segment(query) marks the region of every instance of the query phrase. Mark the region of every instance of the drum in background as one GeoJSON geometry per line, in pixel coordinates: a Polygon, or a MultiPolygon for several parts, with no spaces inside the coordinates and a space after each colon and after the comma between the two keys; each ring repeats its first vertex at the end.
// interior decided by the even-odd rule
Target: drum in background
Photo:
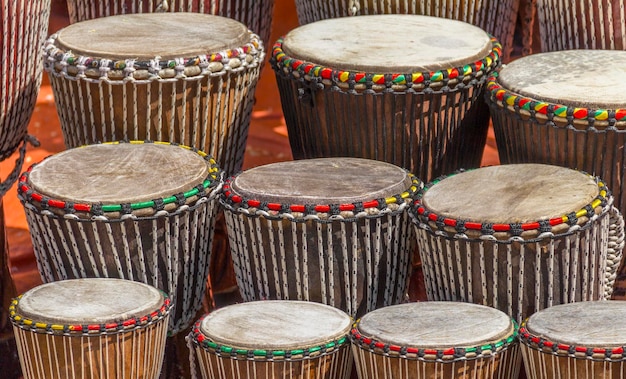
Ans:
{"type": "Polygon", "coordinates": [[[127,280],[103,278],[92,278],[60,281],[41,285],[29,290],[13,301],[10,311],[23,373],[25,379],[42,378],[125,378],[158,378],[162,366],[170,307],[170,299],[162,292],[151,286],[127,280]]]}
{"type": "MultiPolygon", "coordinates": [[[[615,204],[623,214],[626,210],[626,187],[624,179],[626,160],[624,148],[626,141],[626,93],[620,84],[626,80],[626,52],[601,50],[572,50],[538,54],[521,58],[504,67],[498,75],[490,78],[488,86],[488,102],[490,106],[498,151],[501,163],[546,163],[583,170],[603,178],[615,197],[615,204]]],[[[616,285],[616,296],[626,296],[626,268],[621,268],[616,285]]],[[[610,242],[618,246],[623,246],[622,240],[610,242]]]]}
{"type": "Polygon", "coordinates": [[[624,348],[626,344],[626,329],[622,323],[617,321],[626,317],[626,303],[621,301],[595,301],[558,305],[533,314],[520,326],[520,341],[526,372],[529,379],[566,378],[592,379],[596,378],[613,379],[623,378],[626,371],[624,348]]]}
{"type": "Polygon", "coordinates": [[[216,15],[234,19],[246,25],[250,30],[259,35],[265,46],[269,46],[274,4],[274,0],[143,0],[67,0],[70,23],[74,23],[91,19],[121,14],[163,12],[192,12],[216,15]]]}
{"type": "Polygon", "coordinates": [[[238,172],[242,166],[255,90],[264,53],[262,43],[242,23],[222,17],[193,13],[151,13],[114,16],[85,21],[68,26],[49,38],[45,47],[46,69],[50,77],[66,146],[71,147],[103,141],[130,140],[153,140],[174,142],[197,148],[213,156],[225,172],[238,172]]]}
{"type": "MultiPolygon", "coordinates": [[[[623,222],[621,213],[612,205],[613,199],[602,180],[579,171],[556,166],[533,164],[519,164],[487,167],[454,174],[436,180],[426,185],[411,211],[417,232],[418,246],[423,265],[428,299],[468,302],[491,306],[505,312],[519,322],[539,310],[558,304],[601,299],[610,297],[616,271],[622,256],[622,246],[615,250],[608,244],[614,220],[623,222]]],[[[623,226],[619,231],[619,238],[623,239],[623,226]]]]}
{"type": "Polygon", "coordinates": [[[383,378],[406,379],[412,378],[419,379],[435,378],[448,379],[517,379],[522,359],[519,349],[517,338],[518,333],[517,326],[506,314],[493,308],[475,304],[451,302],[418,302],[391,306],[378,309],[367,314],[357,321],[350,334],[359,379],[378,379],[383,378]]]}
{"type": "Polygon", "coordinates": [[[174,334],[192,324],[201,308],[206,285],[218,194],[222,183],[221,174],[214,160],[203,153],[184,147],[161,143],[145,143],[134,141],[130,143],[110,143],[91,145],[72,149],[53,155],[33,166],[19,179],[18,195],[24,206],[39,270],[44,282],[91,277],[115,277],[143,282],[163,290],[170,295],[174,306],[170,320],[170,333],[174,334]]]}
{"type": "Polygon", "coordinates": [[[231,251],[238,285],[244,301],[271,299],[315,301],[334,306],[343,310],[353,317],[382,306],[396,304],[404,300],[414,244],[413,230],[407,210],[423,183],[405,170],[387,163],[355,158],[321,158],[268,164],[247,170],[227,180],[219,197],[224,209],[231,251]]]}
{"type": "Polygon", "coordinates": [[[489,114],[483,99],[483,88],[487,75],[500,64],[500,44],[479,28],[459,21],[414,15],[373,15],[320,21],[295,28],[274,45],[271,64],[275,71],[294,159],[347,156],[385,161],[407,169],[423,180],[428,180],[462,167],[479,167],[488,130],[489,114]]]}
{"type": "Polygon", "coordinates": [[[514,33],[520,0],[485,0],[481,1],[463,0],[424,0],[418,1],[386,0],[295,0],[299,21],[302,25],[330,18],[363,15],[390,14],[412,14],[438,17],[458,20],[475,25],[495,36],[504,46],[503,60],[507,62],[512,50],[514,33]]]}
{"type": "Polygon", "coordinates": [[[536,0],[537,14],[539,25],[542,52],[576,49],[598,49],[621,50],[626,49],[626,28],[625,3],[621,0],[591,0],[583,2],[569,2],[557,0],[536,0]]]}
{"type": "Polygon", "coordinates": [[[263,379],[349,379],[353,363],[348,336],[352,321],[346,313],[333,307],[312,302],[268,300],[236,304],[213,311],[198,321],[189,336],[190,348],[196,353],[203,379],[226,379],[244,377],[263,379]]]}

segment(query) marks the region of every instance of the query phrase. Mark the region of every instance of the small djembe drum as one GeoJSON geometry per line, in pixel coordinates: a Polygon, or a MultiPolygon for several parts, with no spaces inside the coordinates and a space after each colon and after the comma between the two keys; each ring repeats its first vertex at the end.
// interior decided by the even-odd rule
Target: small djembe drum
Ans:
{"type": "MultiPolygon", "coordinates": [[[[542,52],[575,49],[610,49],[622,50],[626,49],[626,33],[623,28],[626,23],[625,3],[621,0],[589,0],[582,2],[572,2],[556,0],[536,0],[537,16],[539,23],[539,34],[542,52]]],[[[583,89],[577,93],[584,93],[583,89]]]]}
{"type": "Polygon", "coordinates": [[[480,165],[488,129],[489,113],[482,97],[486,76],[500,64],[500,44],[479,28],[460,21],[417,15],[371,15],[324,20],[301,26],[293,30],[275,44],[270,62],[275,71],[294,159],[349,156],[385,161],[407,169],[425,181],[463,167],[476,167],[480,165]]]}
{"type": "Polygon", "coordinates": [[[567,379],[571,378],[584,379],[616,379],[623,378],[626,372],[626,329],[620,321],[626,317],[626,301],[594,301],[558,305],[538,312],[530,316],[520,327],[520,343],[527,375],[529,379],[567,379]]]}
{"type": "Polygon", "coordinates": [[[266,47],[269,43],[272,21],[272,15],[274,7],[274,0],[143,0],[67,0],[70,23],[74,23],[91,19],[121,14],[163,12],[195,12],[216,15],[234,19],[246,25],[251,30],[259,35],[266,47]]]}
{"type": "Polygon", "coordinates": [[[45,68],[50,77],[66,146],[73,147],[96,142],[124,140],[150,140],[174,142],[197,148],[213,156],[225,172],[236,172],[241,169],[247,137],[252,106],[261,63],[264,58],[263,46],[259,39],[242,24],[227,18],[195,13],[151,13],[105,17],[72,24],[50,37],[45,46],[45,68]]]}
{"type": "Polygon", "coordinates": [[[522,360],[517,339],[517,325],[504,313],[496,309],[476,304],[452,302],[418,302],[391,306],[378,309],[367,314],[357,321],[350,334],[359,379],[425,379],[429,378],[452,379],[517,379],[522,360]]]}
{"type": "Polygon", "coordinates": [[[218,194],[222,184],[220,172],[213,159],[200,152],[167,143],[145,143],[131,140],[131,143],[105,143],[70,149],[52,156],[33,166],[19,179],[18,195],[24,206],[39,270],[44,282],[75,278],[100,277],[114,277],[144,282],[167,292],[174,303],[169,331],[173,334],[193,323],[201,307],[206,285],[218,194]]]}
{"type": "Polygon", "coordinates": [[[352,320],[346,313],[334,307],[312,302],[268,300],[230,305],[208,314],[197,322],[189,336],[190,348],[196,353],[203,379],[226,379],[243,377],[261,379],[349,379],[353,363],[348,336],[352,320]]]}
{"type": "MultiPolygon", "coordinates": [[[[544,163],[579,169],[601,177],[615,196],[615,205],[623,214],[626,210],[626,191],[624,184],[626,157],[623,147],[626,143],[626,93],[616,84],[626,80],[626,51],[572,50],[539,54],[521,58],[503,68],[498,75],[490,78],[488,86],[490,104],[499,156],[502,163],[544,163]],[[575,80],[570,78],[581,78],[593,75],[593,81],[575,80]]],[[[626,272],[621,268],[616,285],[616,296],[626,296],[626,272]]]]}
{"type": "Polygon", "coordinates": [[[407,1],[398,0],[295,0],[298,18],[301,25],[307,24],[325,19],[351,16],[385,14],[411,14],[424,15],[459,20],[475,25],[495,36],[504,45],[505,57],[509,56],[513,46],[513,37],[520,0],[485,0],[480,2],[469,0],[442,1],[438,0],[407,1]]]}
{"type": "Polygon", "coordinates": [[[171,301],[165,294],[153,287],[134,281],[105,278],[92,278],[60,281],[41,285],[28,291],[13,301],[10,311],[24,377],[30,379],[66,378],[71,379],[91,378],[114,379],[158,378],[162,366],[171,301]]]}
{"type": "MultiPolygon", "coordinates": [[[[607,298],[611,293],[616,271],[622,256],[622,248],[612,249],[609,244],[612,223],[623,221],[620,213],[612,204],[612,197],[602,180],[579,171],[555,166],[535,164],[520,164],[485,167],[440,178],[425,186],[411,211],[416,227],[418,244],[423,266],[428,299],[470,302],[490,306],[505,312],[519,322],[537,311],[558,304],[607,298]]],[[[623,239],[623,227],[618,238],[623,239]]]]}
{"type": "Polygon", "coordinates": [[[353,317],[382,306],[396,304],[404,300],[414,241],[414,236],[407,209],[423,183],[400,167],[383,162],[355,158],[315,159],[274,163],[243,171],[225,182],[220,200],[224,207],[230,245],[238,285],[244,301],[271,299],[315,301],[334,306],[343,310],[353,317]]]}

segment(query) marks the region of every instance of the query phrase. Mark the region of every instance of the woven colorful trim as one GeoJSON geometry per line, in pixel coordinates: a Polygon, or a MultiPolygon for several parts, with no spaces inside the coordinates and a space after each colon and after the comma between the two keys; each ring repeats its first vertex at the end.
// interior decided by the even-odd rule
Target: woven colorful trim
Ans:
{"type": "Polygon", "coordinates": [[[58,334],[73,336],[76,335],[88,335],[111,334],[121,333],[129,331],[155,323],[163,319],[169,314],[172,304],[169,296],[161,291],[165,298],[163,303],[160,308],[146,315],[129,319],[119,322],[115,322],[103,324],[50,324],[25,318],[18,314],[16,308],[22,296],[22,294],[13,300],[9,308],[9,315],[14,325],[22,329],[32,331],[37,333],[58,334]]]}
{"type": "Polygon", "coordinates": [[[215,160],[203,152],[191,147],[174,143],[154,141],[119,141],[115,142],[103,142],[102,145],[114,145],[122,143],[138,144],[144,144],[151,143],[159,145],[166,145],[177,146],[195,152],[208,162],[208,177],[200,184],[188,191],[183,193],[174,194],[165,198],[135,203],[117,204],[112,204],[106,205],[98,203],[74,203],[56,199],[52,199],[44,195],[34,191],[28,182],[29,174],[37,164],[33,164],[26,172],[22,174],[18,182],[18,194],[23,201],[40,203],[43,209],[56,208],[70,214],[78,212],[88,213],[94,216],[101,216],[106,213],[117,212],[124,214],[129,214],[133,211],[141,209],[152,208],[156,211],[162,210],[165,205],[174,203],[178,206],[184,205],[187,199],[194,196],[205,197],[209,195],[207,190],[215,188],[219,186],[221,172],[215,160]]]}
{"type": "Polygon", "coordinates": [[[541,114],[549,118],[555,117],[572,121],[575,120],[582,120],[587,121],[591,120],[600,121],[608,121],[611,126],[617,122],[621,122],[626,121],[626,109],[595,109],[572,107],[565,105],[540,101],[517,94],[502,87],[498,82],[498,73],[494,72],[489,78],[487,82],[487,92],[491,101],[503,107],[508,106],[517,109],[541,114]]]}
{"type": "Polygon", "coordinates": [[[612,348],[594,347],[589,347],[565,344],[549,340],[531,333],[526,326],[528,319],[523,321],[519,331],[519,336],[520,342],[532,349],[539,350],[545,353],[553,355],[578,359],[588,359],[602,361],[626,361],[626,346],[621,346],[612,348]]]}
{"type": "MultiPolygon", "coordinates": [[[[404,203],[413,201],[419,190],[423,187],[423,183],[416,177],[413,174],[407,173],[411,180],[412,184],[405,192],[389,197],[348,204],[292,204],[270,203],[254,199],[246,199],[234,193],[231,189],[230,183],[236,176],[227,179],[222,188],[221,200],[222,204],[232,211],[238,211],[242,209],[254,209],[261,212],[268,213],[272,216],[279,217],[283,215],[295,213],[302,214],[303,216],[323,214],[329,217],[340,216],[342,212],[348,212],[353,214],[357,217],[367,210],[385,211],[390,205],[395,204],[399,206],[404,203]]],[[[371,212],[367,215],[372,216],[371,212]]]]}
{"type": "Polygon", "coordinates": [[[440,231],[444,231],[444,228],[454,228],[458,234],[466,233],[468,230],[479,231],[484,235],[492,235],[497,232],[502,232],[509,233],[514,236],[519,236],[524,232],[528,231],[551,232],[553,227],[564,224],[572,226],[577,224],[579,218],[584,217],[590,218],[595,214],[594,210],[599,207],[604,208],[609,202],[610,192],[602,180],[597,177],[589,176],[595,180],[599,189],[599,194],[593,201],[581,209],[562,216],[553,218],[548,220],[540,220],[531,222],[523,223],[500,224],[477,222],[469,220],[458,220],[441,216],[427,209],[422,203],[422,199],[424,195],[430,188],[448,177],[456,175],[466,171],[462,170],[449,175],[440,177],[425,185],[423,189],[418,195],[411,209],[412,214],[420,221],[424,223],[435,223],[437,227],[440,231]]]}
{"type": "Polygon", "coordinates": [[[210,353],[218,356],[242,360],[273,361],[282,360],[287,361],[302,360],[309,359],[333,353],[349,344],[349,337],[345,336],[322,345],[300,349],[286,350],[241,349],[219,344],[213,341],[202,333],[200,329],[202,322],[206,315],[196,322],[190,333],[193,343],[210,353]]]}
{"type": "Polygon", "coordinates": [[[363,335],[359,332],[358,327],[359,320],[356,321],[350,333],[350,338],[353,343],[360,348],[374,353],[390,357],[418,360],[430,362],[451,362],[461,360],[476,359],[493,355],[508,348],[509,346],[517,343],[518,333],[518,327],[513,319],[513,332],[501,340],[479,346],[461,347],[451,347],[442,349],[424,348],[397,345],[380,341],[363,335]]]}
{"type": "Polygon", "coordinates": [[[491,37],[492,50],[486,57],[481,60],[460,67],[456,67],[438,71],[388,74],[346,71],[318,65],[314,63],[303,61],[287,55],[283,49],[284,37],[277,40],[273,47],[270,63],[275,70],[283,71],[294,78],[304,78],[308,81],[315,82],[321,81],[327,85],[332,84],[334,88],[353,88],[357,85],[366,85],[368,89],[373,85],[379,85],[385,88],[391,87],[398,91],[404,91],[416,87],[421,89],[444,86],[453,80],[463,81],[478,77],[489,73],[499,66],[502,47],[495,37],[491,37]]]}
{"type": "Polygon", "coordinates": [[[103,58],[101,59],[79,55],[64,50],[54,45],[59,34],[54,34],[44,43],[44,62],[46,62],[46,71],[52,72],[61,71],[67,73],[67,67],[73,67],[76,71],[75,77],[84,77],[88,69],[101,71],[99,76],[106,77],[109,71],[122,71],[125,77],[134,77],[136,71],[148,72],[151,78],[177,78],[181,76],[200,76],[208,74],[215,74],[232,70],[247,65],[245,62],[259,64],[263,61],[265,54],[263,44],[259,36],[249,30],[250,42],[238,48],[225,50],[209,54],[165,60],[161,60],[157,57],[151,60],[143,61],[130,58],[116,61],[103,58]],[[197,67],[192,75],[185,73],[185,69],[197,67]],[[170,69],[176,72],[168,74],[160,71],[170,69]],[[55,69],[55,63],[61,64],[62,70],[55,69]]]}

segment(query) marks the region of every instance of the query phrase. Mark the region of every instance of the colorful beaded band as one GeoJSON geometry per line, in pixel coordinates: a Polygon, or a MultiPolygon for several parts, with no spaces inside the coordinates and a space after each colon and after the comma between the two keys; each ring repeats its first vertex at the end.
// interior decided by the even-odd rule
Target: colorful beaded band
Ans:
{"type": "Polygon", "coordinates": [[[169,314],[172,304],[170,299],[166,294],[161,291],[165,299],[160,308],[144,316],[132,318],[120,322],[116,322],[97,324],[51,324],[25,318],[18,314],[16,309],[23,294],[12,300],[9,310],[9,315],[14,325],[22,329],[38,333],[59,334],[72,336],[77,335],[86,335],[109,334],[121,333],[129,331],[155,323],[163,319],[169,314]]]}
{"type": "Polygon", "coordinates": [[[612,348],[594,347],[589,347],[565,344],[549,340],[531,333],[526,326],[528,319],[523,321],[519,331],[519,338],[521,342],[530,348],[549,354],[577,359],[587,359],[601,361],[626,361],[626,345],[612,348]]]}
{"type": "Polygon", "coordinates": [[[476,359],[493,355],[508,348],[511,345],[517,343],[518,331],[517,325],[513,319],[513,333],[498,341],[477,346],[465,347],[451,347],[442,349],[426,348],[421,348],[397,345],[380,341],[373,338],[362,335],[358,329],[358,320],[354,325],[350,333],[350,338],[352,342],[362,349],[368,350],[376,354],[392,357],[433,362],[450,362],[461,360],[476,359]]]}
{"type": "Polygon", "coordinates": [[[466,171],[461,170],[452,174],[440,177],[425,185],[423,189],[418,195],[412,206],[412,215],[416,216],[419,221],[423,223],[434,223],[439,231],[445,231],[445,228],[452,228],[459,234],[463,234],[469,231],[475,231],[479,232],[483,235],[492,235],[495,233],[508,233],[515,237],[519,237],[523,232],[532,231],[537,231],[540,233],[551,232],[553,227],[565,224],[572,226],[577,225],[580,217],[592,218],[595,214],[595,209],[600,208],[604,208],[609,202],[610,192],[603,181],[597,177],[589,176],[595,180],[599,189],[599,193],[592,202],[581,209],[562,216],[549,219],[523,223],[519,223],[503,224],[454,219],[441,216],[427,209],[422,203],[422,199],[424,195],[430,188],[448,177],[456,175],[466,171]]]}
{"type": "MultiPolygon", "coordinates": [[[[149,141],[134,141],[122,142],[118,141],[116,142],[103,142],[102,145],[114,145],[122,143],[128,143],[137,145],[151,143],[159,145],[166,145],[177,146],[195,152],[208,162],[208,175],[203,182],[186,192],[174,194],[164,198],[134,203],[114,204],[86,203],[76,203],[50,198],[42,194],[37,192],[29,185],[28,181],[30,173],[37,164],[33,164],[26,172],[22,174],[18,182],[18,194],[22,201],[33,202],[39,203],[44,210],[52,208],[62,210],[67,214],[73,214],[77,212],[87,213],[93,216],[101,216],[107,213],[118,212],[122,214],[130,214],[136,210],[152,208],[156,212],[163,210],[166,205],[171,204],[175,204],[179,207],[185,204],[187,199],[195,196],[202,197],[207,197],[211,191],[218,187],[220,183],[221,172],[215,160],[205,153],[194,148],[187,146],[169,142],[149,141]]],[[[90,145],[84,145],[83,148],[90,145]]]]}
{"type": "Polygon", "coordinates": [[[581,120],[588,122],[591,120],[598,121],[608,121],[610,126],[618,122],[626,121],[626,109],[594,109],[574,107],[558,104],[540,101],[517,94],[502,87],[498,82],[498,73],[494,72],[489,78],[487,82],[487,91],[489,98],[492,102],[504,107],[514,107],[517,112],[523,110],[531,113],[544,115],[549,119],[555,117],[568,120],[568,121],[581,120]]]}
{"type": "Polygon", "coordinates": [[[273,47],[272,55],[270,62],[274,70],[283,72],[292,78],[298,79],[303,78],[311,82],[320,82],[335,89],[353,89],[361,86],[368,89],[374,89],[380,86],[379,91],[391,88],[395,91],[401,92],[412,89],[422,90],[427,88],[447,86],[452,80],[461,81],[470,80],[489,73],[499,66],[502,49],[501,45],[496,38],[491,37],[492,51],[482,60],[461,66],[437,71],[387,74],[347,71],[318,65],[314,63],[303,61],[287,55],[283,49],[284,37],[277,40],[273,47]]]}
{"type": "Polygon", "coordinates": [[[230,184],[235,178],[234,176],[226,180],[223,186],[220,202],[231,211],[262,214],[268,217],[274,217],[278,218],[288,215],[289,218],[305,218],[308,216],[317,216],[321,218],[347,218],[372,216],[372,211],[377,212],[384,212],[392,207],[397,208],[406,203],[412,201],[423,186],[423,183],[418,178],[411,174],[407,173],[412,183],[410,187],[403,193],[384,198],[346,204],[292,204],[270,203],[254,199],[247,199],[234,193],[230,184]]]}
{"type": "Polygon", "coordinates": [[[114,60],[103,58],[96,58],[78,55],[55,46],[58,34],[51,35],[44,45],[44,62],[46,62],[46,70],[50,72],[56,72],[60,71],[69,76],[86,79],[86,70],[93,70],[99,72],[98,77],[107,77],[112,70],[121,73],[120,78],[162,79],[200,76],[209,74],[214,75],[237,69],[252,64],[256,65],[263,61],[265,55],[264,48],[259,36],[249,31],[250,37],[250,42],[240,47],[209,54],[165,60],[161,60],[157,57],[153,59],[143,61],[134,59],[114,60]],[[66,72],[71,68],[76,72],[70,75],[66,72]],[[61,64],[61,69],[55,68],[55,64],[61,64]],[[137,71],[148,74],[142,76],[137,71]],[[162,71],[170,69],[174,72],[162,71]]]}
{"type": "Polygon", "coordinates": [[[309,359],[332,353],[349,344],[349,338],[345,336],[321,345],[299,349],[285,350],[244,349],[241,349],[221,344],[214,342],[208,337],[203,334],[200,329],[204,316],[200,320],[196,322],[190,334],[194,343],[210,353],[222,357],[245,360],[268,361],[274,361],[281,360],[288,361],[309,359]]]}

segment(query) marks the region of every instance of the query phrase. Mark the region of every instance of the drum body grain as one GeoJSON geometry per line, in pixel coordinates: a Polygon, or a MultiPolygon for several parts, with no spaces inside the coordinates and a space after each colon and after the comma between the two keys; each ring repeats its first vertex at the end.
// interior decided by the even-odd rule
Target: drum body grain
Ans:
{"type": "Polygon", "coordinates": [[[13,322],[20,358],[25,379],[42,378],[158,378],[163,360],[170,307],[170,299],[155,288],[141,283],[117,279],[91,278],[49,283],[36,287],[14,300],[10,310],[10,315],[13,322]]]}

